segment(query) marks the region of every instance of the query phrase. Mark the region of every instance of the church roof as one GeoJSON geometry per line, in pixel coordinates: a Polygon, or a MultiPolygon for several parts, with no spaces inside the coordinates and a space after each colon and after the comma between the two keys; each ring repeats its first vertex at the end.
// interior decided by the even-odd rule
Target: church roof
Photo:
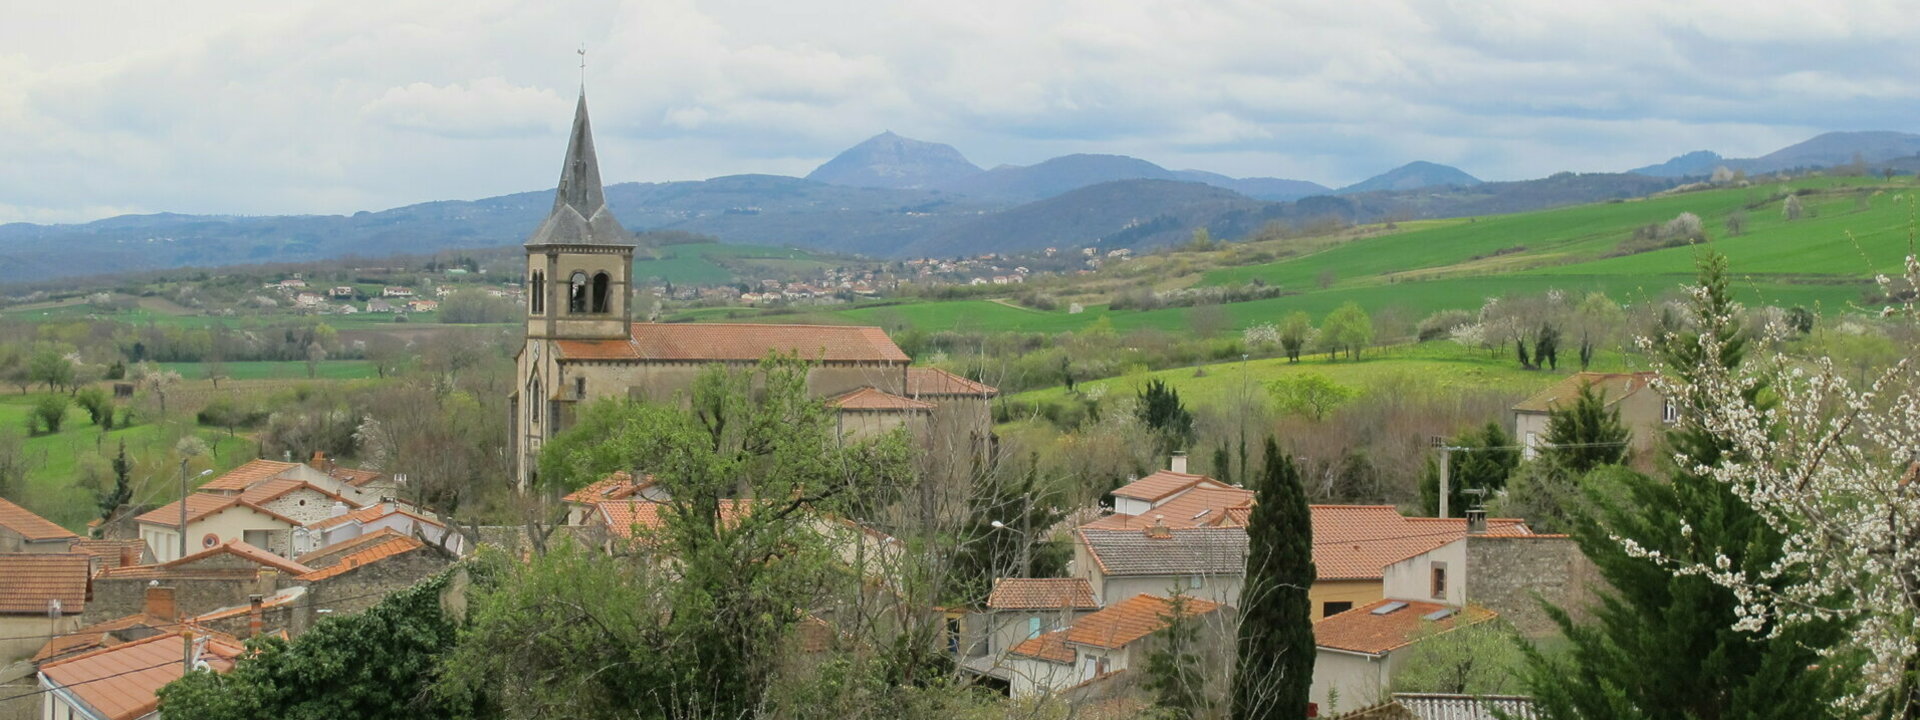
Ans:
{"type": "Polygon", "coordinates": [[[554,342],[562,357],[573,360],[731,361],[749,362],[761,360],[770,352],[793,353],[803,360],[819,362],[862,362],[907,363],[911,360],[880,328],[857,326],[697,323],[633,323],[628,340],[562,340],[554,342]]]}
{"type": "Polygon", "coordinates": [[[551,245],[630,245],[633,237],[615,218],[607,206],[594,148],[585,97],[583,92],[579,99],[569,143],[552,211],[525,243],[530,246],[551,245]]]}

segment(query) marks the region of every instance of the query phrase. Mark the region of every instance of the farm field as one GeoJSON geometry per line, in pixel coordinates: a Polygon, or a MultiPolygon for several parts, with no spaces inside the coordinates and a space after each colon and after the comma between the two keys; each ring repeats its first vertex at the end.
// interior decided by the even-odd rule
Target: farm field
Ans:
{"type": "MultiPolygon", "coordinates": [[[[76,532],[84,532],[86,523],[99,516],[95,491],[75,484],[82,458],[95,455],[111,456],[124,441],[130,457],[141,459],[170,457],[172,435],[159,425],[143,424],[102,433],[78,407],[70,407],[61,432],[23,439],[23,447],[31,467],[24,488],[9,491],[8,496],[37,513],[76,532]]],[[[194,472],[209,465],[221,471],[238,465],[253,457],[255,445],[245,437],[227,437],[222,431],[200,428],[193,431],[213,454],[211,460],[203,457],[193,463],[194,472]]],[[[141,461],[133,472],[135,501],[150,504],[168,503],[178,496],[176,466],[166,467],[141,461]]],[[[26,419],[39,393],[0,395],[0,432],[25,434],[26,419]]]]}
{"type": "Polygon", "coordinates": [[[802,250],[764,246],[711,243],[669,244],[658,248],[659,258],[636,258],[634,265],[635,280],[656,280],[679,284],[718,284],[733,281],[738,275],[729,265],[778,273],[783,272],[808,273],[832,267],[837,264],[802,250]]]}
{"type": "MultiPolygon", "coordinates": [[[[225,379],[242,380],[284,379],[299,380],[308,379],[306,362],[298,361],[251,361],[222,363],[225,379]]],[[[378,374],[372,362],[363,360],[328,360],[318,363],[314,379],[325,380],[349,380],[373,378],[378,374]]],[[[199,380],[206,377],[204,363],[183,362],[158,363],[163,368],[179,373],[182,378],[188,380],[199,380]]]]}

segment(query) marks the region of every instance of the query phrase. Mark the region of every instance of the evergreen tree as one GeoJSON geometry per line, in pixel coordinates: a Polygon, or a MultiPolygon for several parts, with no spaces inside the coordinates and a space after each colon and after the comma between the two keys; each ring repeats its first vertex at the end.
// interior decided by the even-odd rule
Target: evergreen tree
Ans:
{"type": "Polygon", "coordinates": [[[121,439],[117,454],[110,463],[115,477],[115,485],[113,491],[101,497],[99,505],[102,522],[111,520],[121,507],[131,500],[133,493],[130,479],[132,464],[126,453],[125,440],[121,439]]]}
{"type": "MultiPolygon", "coordinates": [[[[1450,453],[1451,463],[1449,478],[1449,515],[1460,518],[1473,501],[1466,490],[1473,489],[1484,490],[1487,498],[1503,489],[1519,465],[1520,452],[1500,423],[1491,421],[1485,425],[1457,436],[1448,443],[1459,449],[1450,453]]],[[[1430,457],[1426,465],[1420,488],[1424,514],[1428,516],[1438,515],[1439,467],[1430,457]]]]}
{"type": "Polygon", "coordinates": [[[1160,619],[1166,624],[1155,634],[1156,645],[1148,656],[1145,671],[1145,688],[1153,694],[1155,704],[1175,720],[1187,720],[1209,716],[1205,687],[1206,679],[1198,652],[1200,622],[1189,614],[1187,596],[1177,590],[1170,599],[1168,610],[1160,619]]]}
{"type": "MultiPolygon", "coordinates": [[[[1529,645],[1526,680],[1536,700],[1539,717],[1548,720],[1587,718],[1808,718],[1830,713],[1844,675],[1843,662],[1819,654],[1839,637],[1837,627],[1818,624],[1791,626],[1774,636],[1733,630],[1741,607],[1732,592],[1696,575],[1678,576],[1665,567],[1628,552],[1625,541],[1687,564],[1715,565],[1714,549],[1723,549],[1732,568],[1768,566],[1779,557],[1781,537],[1722,484],[1691,469],[1720,463],[1727,447],[1694,421],[1696,412],[1683,412],[1682,420],[1666,437],[1681,459],[1669,472],[1670,482],[1624,471],[1611,494],[1590,493],[1596,512],[1578,521],[1573,536],[1612,589],[1602,595],[1591,623],[1576,624],[1566,610],[1550,606],[1546,609],[1569,641],[1565,652],[1551,657],[1529,645]]],[[[1686,377],[1715,360],[1733,368],[1742,361],[1744,344],[1727,289],[1724,258],[1711,254],[1700,262],[1704,326],[1685,329],[1665,319],[1658,348],[1670,370],[1686,377]],[[1729,342],[1717,359],[1702,356],[1696,333],[1713,333],[1729,342]]],[[[1747,400],[1760,407],[1760,390],[1756,387],[1747,400]]]]}
{"type": "Polygon", "coordinates": [[[1139,403],[1137,411],[1142,422],[1157,435],[1161,443],[1160,451],[1163,455],[1184,447],[1192,437],[1194,420],[1190,411],[1184,407],[1177,391],[1156,378],[1150,381],[1138,396],[1139,403]]]}
{"type": "Polygon", "coordinates": [[[1621,421],[1617,408],[1608,408],[1603,393],[1595,391],[1591,384],[1583,384],[1572,406],[1550,411],[1542,455],[1562,470],[1575,476],[1582,475],[1600,466],[1621,464],[1625,461],[1631,434],[1621,421]]]}
{"type": "Polygon", "coordinates": [[[1559,340],[1559,330],[1550,324],[1543,324],[1537,335],[1535,346],[1534,359],[1536,366],[1543,366],[1553,370],[1557,370],[1557,347],[1559,340]]]}
{"type": "Polygon", "coordinates": [[[1306,716],[1316,650],[1310,617],[1308,590],[1316,576],[1312,555],[1311,520],[1300,475],[1291,457],[1283,455],[1274,439],[1266,440],[1264,470],[1259,479],[1258,498],[1248,522],[1248,564],[1241,599],[1237,657],[1232,690],[1232,716],[1238,720],[1295,720],[1306,716]]]}

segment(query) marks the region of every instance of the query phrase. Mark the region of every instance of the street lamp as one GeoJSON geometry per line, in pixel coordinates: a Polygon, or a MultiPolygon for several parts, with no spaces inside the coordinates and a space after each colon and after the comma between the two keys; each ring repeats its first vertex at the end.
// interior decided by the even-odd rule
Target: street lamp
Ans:
{"type": "MultiPolygon", "coordinates": [[[[179,530],[179,554],[177,559],[187,557],[187,501],[188,497],[186,472],[189,458],[183,458],[180,465],[179,530]]],[[[199,479],[213,472],[210,468],[197,474],[194,479],[199,479]]]]}
{"type": "MultiPolygon", "coordinates": [[[[1026,578],[1031,574],[1030,555],[1030,544],[1027,530],[1014,528],[998,520],[994,520],[989,523],[994,529],[1007,530],[1019,534],[1020,550],[1018,577],[1026,578]]],[[[1030,512],[1026,515],[1030,517],[1030,512]]],[[[1023,526],[1025,521],[1023,517],[1023,526]]]]}

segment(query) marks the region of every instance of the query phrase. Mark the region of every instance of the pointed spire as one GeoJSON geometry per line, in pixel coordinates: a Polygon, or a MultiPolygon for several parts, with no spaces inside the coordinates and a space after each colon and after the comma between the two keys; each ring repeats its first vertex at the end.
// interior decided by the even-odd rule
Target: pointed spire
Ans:
{"type": "Polygon", "coordinates": [[[607,208],[595,152],[584,90],[580,96],[561,175],[550,215],[528,241],[527,245],[562,244],[628,244],[632,239],[607,208]]]}

